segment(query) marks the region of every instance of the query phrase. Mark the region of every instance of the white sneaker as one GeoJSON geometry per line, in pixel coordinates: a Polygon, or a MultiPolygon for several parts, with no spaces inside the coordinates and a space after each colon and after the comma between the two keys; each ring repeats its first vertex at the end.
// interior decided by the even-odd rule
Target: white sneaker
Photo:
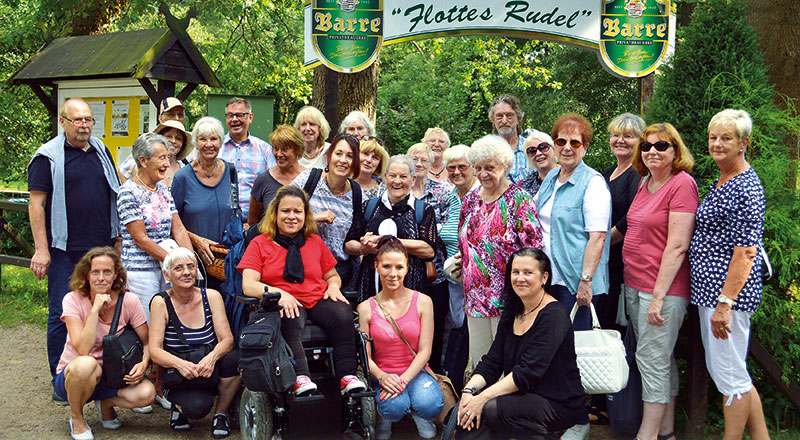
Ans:
{"type": "Polygon", "coordinates": [[[159,395],[156,395],[155,400],[156,403],[164,409],[167,410],[171,410],[172,407],[170,402],[164,397],[159,395]]]}
{"type": "Polygon", "coordinates": [[[391,435],[391,428],[392,422],[386,419],[378,413],[376,424],[376,440],[386,440],[390,439],[391,435]]]}
{"type": "Polygon", "coordinates": [[[73,433],[73,424],[71,416],[69,419],[70,433],[72,440],[94,440],[94,437],[91,428],[87,425],[88,430],[78,434],[73,433]]]}
{"type": "Polygon", "coordinates": [[[582,440],[587,439],[590,431],[590,424],[585,424],[583,425],[575,425],[571,427],[562,435],[561,440],[582,440]]]}
{"type": "Polygon", "coordinates": [[[425,439],[431,439],[436,437],[437,431],[436,425],[431,421],[424,419],[416,414],[412,413],[412,418],[416,425],[418,431],[418,435],[425,439]]]}
{"type": "Polygon", "coordinates": [[[95,405],[99,413],[99,417],[101,421],[102,426],[106,429],[113,430],[119,429],[122,425],[122,424],[118,417],[111,420],[104,420],[103,417],[101,401],[95,399],[95,405]]]}
{"type": "Polygon", "coordinates": [[[148,414],[153,412],[153,409],[151,405],[147,405],[147,406],[137,408],[133,408],[132,411],[139,414],[148,414]]]}

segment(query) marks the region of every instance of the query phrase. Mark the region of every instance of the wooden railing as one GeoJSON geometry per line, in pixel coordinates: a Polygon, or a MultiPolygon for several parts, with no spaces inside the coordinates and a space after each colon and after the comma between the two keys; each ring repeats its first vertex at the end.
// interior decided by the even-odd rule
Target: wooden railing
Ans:
{"type": "MultiPolygon", "coordinates": [[[[9,264],[26,268],[30,267],[31,258],[34,253],[34,248],[22,235],[5,217],[5,212],[10,211],[21,212],[28,213],[28,203],[5,200],[0,200],[0,223],[2,226],[2,235],[9,237],[16,245],[21,253],[27,257],[6,254],[6,250],[0,248],[0,282],[2,279],[2,266],[9,264]]],[[[19,196],[26,195],[28,193],[3,191],[3,196],[19,196]]]]}

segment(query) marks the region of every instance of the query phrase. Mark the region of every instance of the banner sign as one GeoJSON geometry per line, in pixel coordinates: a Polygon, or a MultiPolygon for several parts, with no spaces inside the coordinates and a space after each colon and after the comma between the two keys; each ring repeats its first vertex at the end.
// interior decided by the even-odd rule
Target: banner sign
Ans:
{"type": "Polygon", "coordinates": [[[656,69],[667,53],[668,48],[670,24],[669,15],[669,2],[658,0],[606,0],[602,6],[601,25],[602,29],[600,45],[601,57],[607,68],[617,75],[625,77],[637,77],[649,74],[656,69]]]}
{"type": "MultiPolygon", "coordinates": [[[[353,73],[367,68],[377,58],[381,45],[407,41],[455,35],[501,35],[566,43],[600,51],[601,40],[609,39],[619,46],[607,51],[602,59],[617,60],[607,68],[617,75],[630,76],[628,68],[635,67],[628,61],[645,58],[644,54],[634,55],[626,54],[624,48],[642,48],[645,43],[633,43],[634,40],[646,41],[650,37],[628,36],[628,29],[638,29],[639,22],[632,22],[622,16],[627,16],[623,5],[644,3],[642,25],[655,24],[655,19],[664,11],[672,12],[668,1],[643,0],[388,0],[307,0],[305,8],[305,65],[311,67],[321,63],[338,72],[353,73]],[[601,36],[601,21],[605,17],[610,19],[619,18],[620,31],[615,36],[601,36]],[[651,9],[658,3],[658,13],[651,9]]],[[[667,24],[666,29],[656,28],[654,35],[663,30],[669,38],[674,38],[674,26],[667,24]]],[[[654,42],[652,49],[661,47],[660,42],[654,42]]]]}

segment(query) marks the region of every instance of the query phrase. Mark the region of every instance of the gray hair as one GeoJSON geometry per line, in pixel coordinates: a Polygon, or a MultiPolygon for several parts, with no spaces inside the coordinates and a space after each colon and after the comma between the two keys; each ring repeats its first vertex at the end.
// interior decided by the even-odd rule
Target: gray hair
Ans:
{"type": "Polygon", "coordinates": [[[413,145],[408,149],[407,154],[409,157],[418,153],[423,153],[427,155],[429,161],[429,165],[433,163],[434,159],[434,154],[432,150],[428,144],[423,142],[421,142],[413,145]]]}
{"type": "Polygon", "coordinates": [[[152,133],[144,133],[137,138],[132,147],[132,155],[135,161],[137,169],[141,168],[141,164],[138,158],[143,157],[148,160],[154,155],[154,149],[153,145],[159,143],[164,145],[164,147],[168,149],[169,144],[167,139],[163,135],[152,133]]]}
{"type": "Polygon", "coordinates": [[[713,116],[709,123],[708,130],[729,125],[733,125],[737,135],[741,141],[747,138],[749,138],[752,131],[752,121],[749,113],[743,110],[737,110],[728,108],[719,112],[713,116]]]}
{"type": "Polygon", "coordinates": [[[614,134],[618,133],[623,134],[632,134],[640,137],[646,126],[645,121],[637,115],[630,113],[623,113],[611,120],[608,126],[608,130],[610,134],[614,134]]]}
{"type": "Polygon", "coordinates": [[[220,138],[220,144],[224,136],[224,130],[221,122],[217,119],[212,117],[206,116],[197,121],[194,126],[192,132],[192,138],[195,143],[200,136],[206,136],[210,134],[213,134],[220,138]]]}
{"type": "Polygon", "coordinates": [[[509,172],[514,159],[514,155],[507,141],[498,135],[487,135],[473,142],[470,148],[467,156],[470,163],[473,166],[479,163],[494,161],[505,167],[505,174],[509,172]]]}
{"type": "Polygon", "coordinates": [[[197,261],[194,252],[182,247],[178,247],[168,252],[163,261],[161,266],[163,271],[170,271],[172,267],[176,262],[188,260],[193,262],[197,265],[197,261]]]}
{"type": "Polygon", "coordinates": [[[414,178],[415,176],[415,166],[413,160],[410,156],[404,154],[392,155],[387,162],[386,171],[387,173],[392,164],[396,163],[400,163],[407,166],[410,172],[411,177],[414,178]]]}
{"type": "MultiPolygon", "coordinates": [[[[539,131],[535,129],[526,129],[527,136],[523,144],[523,150],[527,150],[528,147],[532,145],[534,139],[540,139],[548,143],[551,148],[555,145],[552,138],[549,134],[539,131]]],[[[527,168],[530,172],[536,170],[536,168],[533,161],[533,157],[527,155],[526,152],[527,168]]]]}
{"type": "Polygon", "coordinates": [[[244,104],[247,112],[250,113],[252,112],[252,108],[251,103],[247,100],[243,98],[239,97],[233,97],[229,99],[229,100],[226,104],[225,108],[227,111],[227,107],[233,104],[237,104],[242,103],[244,104]]]}
{"type": "Polygon", "coordinates": [[[461,159],[467,160],[467,156],[469,151],[469,147],[463,144],[458,144],[445,150],[442,157],[444,167],[447,167],[449,162],[452,161],[463,160],[461,159]]]}
{"type": "Polygon", "coordinates": [[[359,118],[367,129],[369,135],[375,136],[376,134],[374,124],[370,120],[368,116],[363,112],[358,110],[354,110],[347,115],[341,123],[339,129],[339,133],[345,133],[347,126],[351,123],[357,121],[359,118]]]}
{"type": "Polygon", "coordinates": [[[446,144],[446,148],[450,148],[451,142],[449,135],[446,131],[439,127],[433,127],[426,130],[425,134],[420,142],[427,142],[428,137],[433,134],[441,134],[444,139],[446,144]]]}
{"type": "Polygon", "coordinates": [[[509,105],[513,109],[517,116],[518,122],[517,131],[517,135],[522,134],[522,128],[524,115],[519,100],[515,95],[506,94],[495,97],[489,108],[489,118],[494,126],[494,114],[496,105],[500,103],[504,103],[509,105]]]}

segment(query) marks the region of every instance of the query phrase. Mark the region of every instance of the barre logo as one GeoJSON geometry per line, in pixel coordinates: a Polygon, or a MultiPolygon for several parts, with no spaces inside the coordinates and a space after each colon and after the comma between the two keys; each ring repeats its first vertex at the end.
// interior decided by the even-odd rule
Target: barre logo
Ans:
{"type": "Polygon", "coordinates": [[[383,42],[383,0],[312,0],[312,40],[315,51],[322,63],[334,71],[345,73],[353,73],[366,69],[377,57],[383,42]]]}
{"type": "Polygon", "coordinates": [[[615,75],[628,78],[642,77],[654,71],[662,61],[668,50],[670,4],[670,0],[601,0],[600,57],[607,68],[615,75]]]}
{"type": "Polygon", "coordinates": [[[354,12],[360,1],[356,0],[338,0],[337,3],[340,7],[341,12],[354,12]]]}

